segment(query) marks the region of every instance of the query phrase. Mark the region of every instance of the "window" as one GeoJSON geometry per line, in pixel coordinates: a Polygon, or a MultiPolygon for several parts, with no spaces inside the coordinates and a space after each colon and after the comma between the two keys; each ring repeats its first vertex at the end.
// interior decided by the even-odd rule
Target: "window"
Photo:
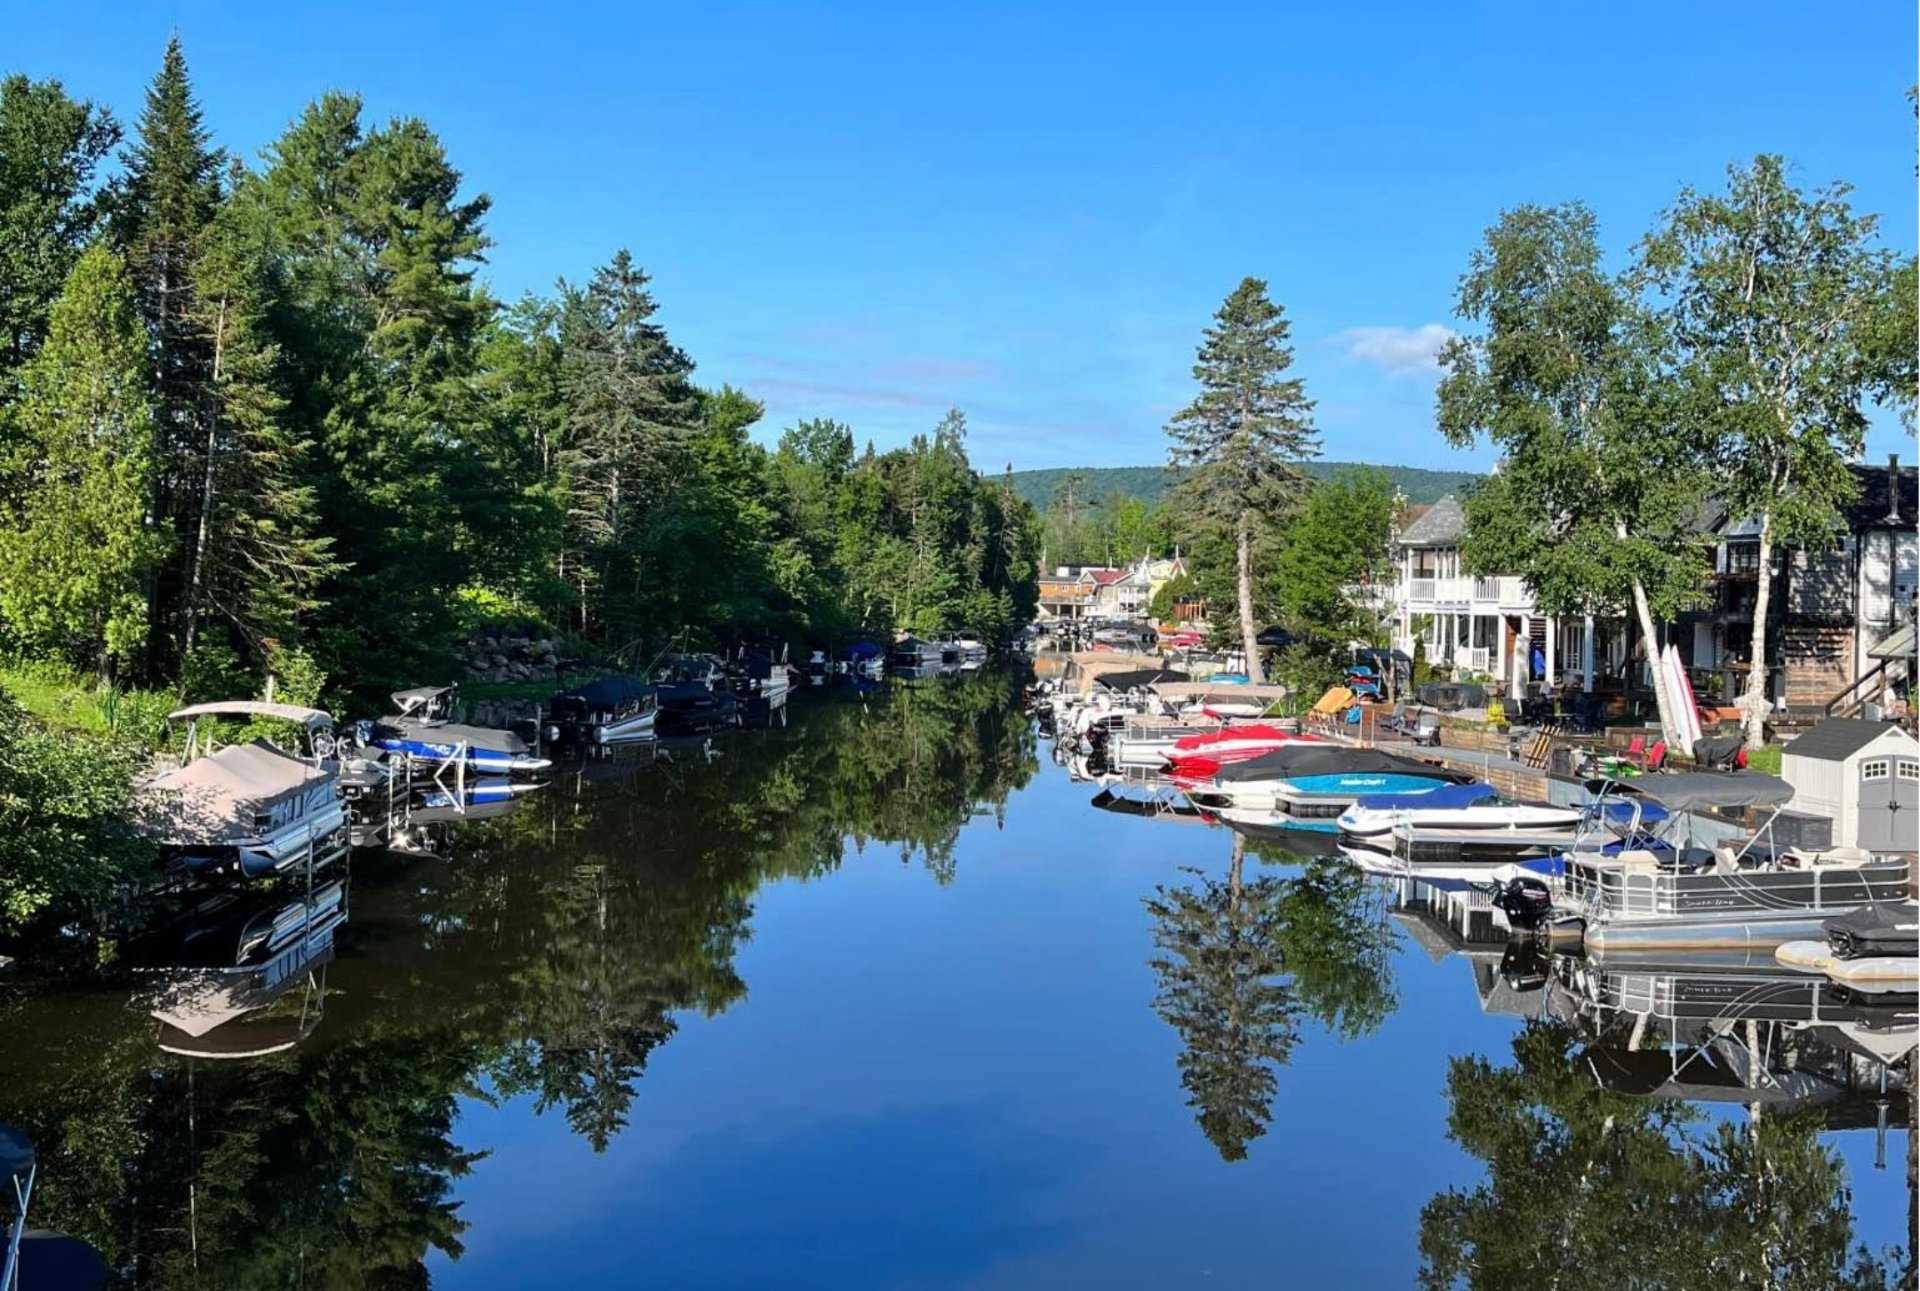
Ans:
{"type": "Polygon", "coordinates": [[[1920,760],[1908,758],[1900,758],[1897,764],[1897,770],[1898,778],[1905,780],[1920,780],[1920,760]]]}
{"type": "Polygon", "coordinates": [[[1861,765],[1861,778],[1865,781],[1876,781],[1888,778],[1890,771],[1889,759],[1881,758],[1864,761],[1861,765]]]}

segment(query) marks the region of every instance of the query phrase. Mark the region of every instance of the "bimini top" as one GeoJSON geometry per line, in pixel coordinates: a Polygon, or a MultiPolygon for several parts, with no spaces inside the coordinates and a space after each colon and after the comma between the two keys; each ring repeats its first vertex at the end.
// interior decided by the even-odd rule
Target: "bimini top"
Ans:
{"type": "Polygon", "coordinates": [[[1447,770],[1429,763],[1373,749],[1303,742],[1284,745],[1269,753],[1221,767],[1216,778],[1222,783],[1325,775],[1385,773],[1421,776],[1458,783],[1470,783],[1474,777],[1447,770]]]}
{"type": "Polygon", "coordinates": [[[1106,689],[1120,691],[1153,686],[1168,682],[1184,682],[1190,679],[1188,673],[1178,670],[1149,668],[1123,671],[1103,672],[1095,678],[1094,683],[1106,689]]]}
{"type": "Polygon", "coordinates": [[[331,715],[323,711],[302,706],[261,701],[222,701],[192,705],[168,714],[168,720],[191,720],[203,717],[270,717],[312,728],[333,726],[334,720],[331,715]]]}
{"type": "Polygon", "coordinates": [[[1497,798],[1498,792],[1492,785],[1484,783],[1442,785],[1426,792],[1373,795],[1365,795],[1356,800],[1355,806],[1362,809],[1377,810],[1426,809],[1459,809],[1497,798]]]}
{"type": "Polygon", "coordinates": [[[329,778],[328,773],[261,740],[250,744],[232,745],[159,776],[142,787],[142,830],[166,842],[225,843],[253,838],[260,833],[253,816],[274,802],[299,793],[329,778]]]}
{"type": "Polygon", "coordinates": [[[1692,772],[1646,777],[1636,786],[1643,797],[1655,800],[1675,813],[1718,807],[1779,807],[1794,798],[1794,789],[1781,778],[1755,773],[1692,772]]]}
{"type": "Polygon", "coordinates": [[[397,691],[390,694],[390,699],[401,714],[410,714],[417,709],[432,705],[434,701],[453,692],[454,686],[426,686],[397,691]]]}

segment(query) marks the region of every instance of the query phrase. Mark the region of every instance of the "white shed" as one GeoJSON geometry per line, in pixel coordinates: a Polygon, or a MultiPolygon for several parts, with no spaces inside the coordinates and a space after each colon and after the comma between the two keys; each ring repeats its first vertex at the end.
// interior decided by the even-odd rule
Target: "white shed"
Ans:
{"type": "Polygon", "coordinates": [[[1882,851],[1920,851],[1920,741],[1896,725],[1851,718],[1830,718],[1785,746],[1781,776],[1795,789],[1794,810],[1829,816],[1834,822],[1834,843],[1882,851]]]}

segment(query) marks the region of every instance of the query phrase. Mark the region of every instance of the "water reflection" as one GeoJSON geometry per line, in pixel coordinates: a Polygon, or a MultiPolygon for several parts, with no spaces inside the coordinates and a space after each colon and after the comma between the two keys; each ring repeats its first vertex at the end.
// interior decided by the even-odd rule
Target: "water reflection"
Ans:
{"type": "Polygon", "coordinates": [[[1390,960],[1396,942],[1379,894],[1360,874],[1325,857],[1313,856],[1299,876],[1245,875],[1246,839],[1235,833],[1224,880],[1191,869],[1192,883],[1159,887],[1145,905],[1153,921],[1155,1012],[1181,1036],[1180,1079],[1201,1130],[1227,1162],[1245,1159],[1251,1142],[1266,1133],[1278,1084],[1277,1069],[1287,1065],[1302,1037],[1301,1019],[1310,1018],[1337,1040],[1355,1039],[1373,1032],[1396,1007],[1390,960]]]}
{"type": "Polygon", "coordinates": [[[100,1248],[123,1285],[142,1287],[424,1285],[427,1253],[463,1250],[455,1187],[483,1154],[461,1146],[454,1131],[461,1098],[526,1098],[601,1151],[628,1125],[648,1067],[687,1014],[718,1014],[746,995],[734,958],[748,937],[754,890],[765,881],[820,876],[840,866],[846,846],[884,845],[950,883],[959,829],[982,812],[992,816],[1037,765],[1012,678],[986,675],[828,697],[792,719],[778,707],[734,738],[560,777],[544,795],[425,804],[405,850],[355,858],[352,924],[344,924],[346,885],[328,889],[332,918],[292,916],[299,903],[223,901],[203,923],[174,925],[123,950],[120,964],[94,985],[19,991],[0,1002],[0,1121],[21,1125],[43,1149],[35,1221],[83,1236],[100,1248]]]}

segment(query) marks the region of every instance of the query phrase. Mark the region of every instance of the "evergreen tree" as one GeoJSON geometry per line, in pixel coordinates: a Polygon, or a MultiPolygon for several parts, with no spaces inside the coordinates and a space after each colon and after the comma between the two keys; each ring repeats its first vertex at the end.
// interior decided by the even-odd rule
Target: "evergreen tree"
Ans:
{"type": "Polygon", "coordinates": [[[305,446],[287,429],[285,401],[277,390],[278,348],[265,340],[260,317],[267,291],[263,271],[236,232],[221,222],[208,232],[193,267],[191,327],[208,341],[210,365],[198,412],[203,436],[191,459],[197,476],[187,491],[196,506],[185,540],[181,657],[192,658],[204,619],[222,615],[260,659],[270,656],[274,642],[291,641],[301,615],[316,608],[318,588],[339,569],[331,554],[333,538],[314,533],[315,496],[302,473],[305,446]]]}
{"type": "Polygon", "coordinates": [[[17,638],[32,649],[96,666],[105,679],[138,655],[146,627],[145,585],[164,547],[146,522],[153,479],[153,411],[145,364],[145,343],[132,288],[121,260],[105,247],[95,246],[82,255],[50,313],[47,341],[22,373],[22,391],[5,444],[4,522],[0,522],[0,612],[17,638]]]}
{"type": "Polygon", "coordinates": [[[34,354],[46,332],[49,311],[101,215],[94,184],[97,168],[120,140],[120,130],[111,113],[90,103],[69,98],[58,81],[33,82],[21,74],[0,78],[0,396],[12,395],[13,373],[34,354]]]}
{"type": "Polygon", "coordinates": [[[674,469],[682,461],[698,412],[698,398],[689,380],[693,364],[653,319],[657,306],[647,287],[648,278],[624,249],[581,290],[568,292],[562,324],[563,349],[562,388],[567,402],[566,445],[559,458],[568,493],[568,528],[579,557],[569,575],[578,588],[579,625],[583,631],[605,626],[630,633],[638,624],[641,564],[651,512],[668,490],[674,469]]]}
{"type": "Polygon", "coordinates": [[[1313,406],[1299,378],[1285,376],[1292,362],[1288,323],[1281,308],[1270,301],[1265,281],[1248,277],[1227,297],[1204,336],[1193,371],[1202,393],[1168,422],[1172,465],[1184,473],[1176,501],[1179,515],[1193,530],[1231,535],[1235,556],[1235,585],[1242,641],[1250,676],[1259,679],[1259,652],[1254,604],[1256,538],[1292,509],[1306,481],[1297,463],[1319,452],[1311,418],[1313,406]]]}
{"type": "Polygon", "coordinates": [[[155,581],[150,608],[151,657],[156,660],[165,652],[159,639],[184,615],[183,637],[192,637],[196,607],[186,606],[201,545],[195,537],[209,506],[198,494],[208,481],[204,448],[213,433],[206,424],[216,401],[212,391],[215,344],[194,295],[195,269],[204,235],[220,204],[222,155],[214,146],[193,93],[178,35],[169,40],[160,69],[148,91],[135,142],[122,154],[127,173],[115,203],[113,227],[137,290],[148,333],[154,400],[155,520],[168,537],[173,553],[155,581]]]}

